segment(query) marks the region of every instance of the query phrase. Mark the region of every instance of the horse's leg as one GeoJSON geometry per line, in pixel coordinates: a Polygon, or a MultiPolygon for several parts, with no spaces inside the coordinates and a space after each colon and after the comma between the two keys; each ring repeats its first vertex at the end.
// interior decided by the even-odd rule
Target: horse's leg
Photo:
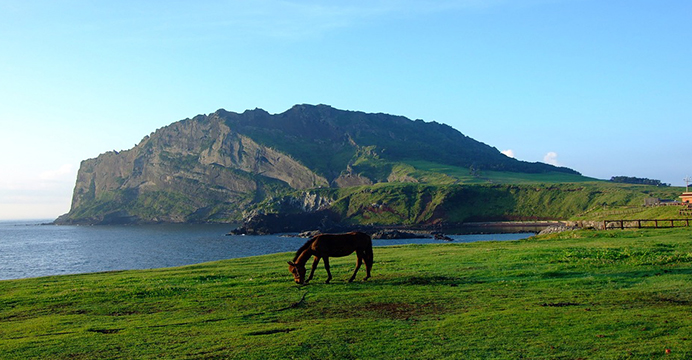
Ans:
{"type": "Polygon", "coordinates": [[[305,282],[307,284],[313,277],[315,271],[317,267],[320,260],[320,257],[316,256],[314,256],[314,259],[309,276],[305,282]]]}
{"type": "Polygon", "coordinates": [[[332,278],[331,271],[330,273],[329,261],[327,256],[325,256],[324,259],[324,265],[328,276],[326,282],[324,283],[328,284],[332,278]]]}
{"type": "Polygon", "coordinates": [[[354,280],[359,269],[363,261],[363,257],[362,257],[360,252],[356,252],[357,258],[357,263],[356,267],[352,276],[348,281],[349,283],[353,281],[354,280]]]}
{"type": "Polygon", "coordinates": [[[371,276],[371,270],[373,263],[373,255],[372,248],[369,248],[364,251],[365,254],[364,259],[364,263],[365,261],[367,275],[366,276],[363,280],[364,281],[370,278],[371,276]]]}

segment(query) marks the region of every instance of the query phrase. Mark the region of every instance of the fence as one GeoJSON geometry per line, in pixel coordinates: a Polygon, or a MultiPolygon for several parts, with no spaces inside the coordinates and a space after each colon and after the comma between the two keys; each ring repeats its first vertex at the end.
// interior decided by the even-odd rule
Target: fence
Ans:
{"type": "Polygon", "coordinates": [[[692,206],[690,206],[690,204],[685,205],[687,206],[682,206],[679,211],[679,214],[682,215],[692,215],[692,206]]]}
{"type": "Polygon", "coordinates": [[[692,219],[686,218],[688,219],[662,219],[646,220],[642,219],[634,220],[603,220],[603,229],[613,229],[620,228],[618,229],[633,228],[662,228],[685,227],[689,227],[692,219]]]}

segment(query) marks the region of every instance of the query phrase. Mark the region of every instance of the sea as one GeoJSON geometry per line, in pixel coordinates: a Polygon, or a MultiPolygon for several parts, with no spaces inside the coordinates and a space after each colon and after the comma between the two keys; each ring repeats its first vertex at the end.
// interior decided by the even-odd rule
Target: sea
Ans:
{"type": "MultiPolygon", "coordinates": [[[[180,266],[226,259],[295,251],[307,240],[285,234],[254,236],[226,235],[236,226],[229,224],[178,224],[98,226],[86,226],[46,225],[50,220],[30,221],[0,221],[0,280],[4,280],[59,275],[137,269],[148,269],[180,266]]],[[[448,235],[456,242],[461,243],[481,241],[503,241],[527,238],[534,233],[513,233],[507,234],[448,235]]],[[[392,240],[373,240],[373,246],[389,246],[393,245],[441,243],[446,241],[425,238],[392,240]]]]}

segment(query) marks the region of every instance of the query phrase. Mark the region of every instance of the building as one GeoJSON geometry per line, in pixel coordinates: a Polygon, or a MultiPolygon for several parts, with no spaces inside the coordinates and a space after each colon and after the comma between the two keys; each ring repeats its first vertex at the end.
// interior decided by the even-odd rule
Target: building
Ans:
{"type": "Polygon", "coordinates": [[[692,204],[692,192],[684,192],[680,197],[682,203],[692,204]]]}
{"type": "Polygon", "coordinates": [[[651,198],[646,198],[644,204],[646,206],[661,206],[674,205],[678,205],[681,203],[680,202],[676,200],[672,200],[656,198],[650,197],[651,198]]]}

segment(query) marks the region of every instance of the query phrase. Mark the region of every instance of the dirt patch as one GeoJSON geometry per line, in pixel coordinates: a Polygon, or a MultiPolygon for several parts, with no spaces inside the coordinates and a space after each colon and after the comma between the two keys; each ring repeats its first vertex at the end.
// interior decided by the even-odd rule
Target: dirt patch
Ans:
{"type": "Polygon", "coordinates": [[[394,285],[437,285],[458,286],[459,284],[478,283],[480,281],[472,281],[468,279],[454,277],[442,276],[416,276],[412,277],[408,277],[394,280],[393,282],[394,285]]]}
{"type": "Polygon", "coordinates": [[[413,305],[405,303],[376,303],[364,308],[365,311],[377,313],[380,317],[403,320],[407,320],[413,317],[421,314],[425,312],[425,308],[419,308],[413,305]]]}
{"type": "Polygon", "coordinates": [[[681,305],[690,305],[691,301],[684,299],[679,299],[668,297],[658,296],[660,297],[655,297],[654,300],[661,302],[672,304],[681,305]]]}
{"type": "Polygon", "coordinates": [[[328,309],[322,310],[333,316],[342,318],[345,317],[360,317],[372,319],[414,320],[421,317],[440,314],[445,311],[444,307],[434,303],[416,304],[392,302],[393,303],[377,303],[365,304],[347,309],[328,309]]]}

